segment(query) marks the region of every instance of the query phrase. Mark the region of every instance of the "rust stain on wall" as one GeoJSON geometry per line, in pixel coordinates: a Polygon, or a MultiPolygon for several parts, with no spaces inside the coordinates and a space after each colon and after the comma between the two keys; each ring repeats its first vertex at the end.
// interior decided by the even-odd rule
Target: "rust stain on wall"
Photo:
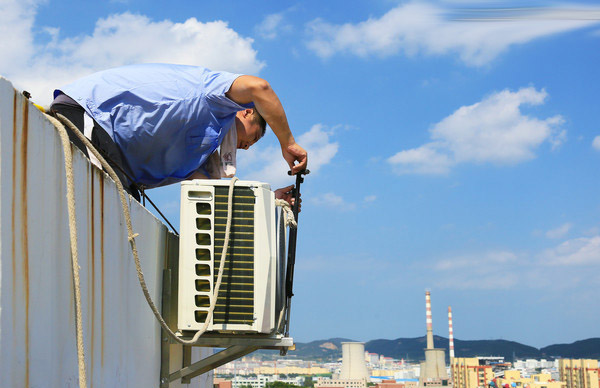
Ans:
{"type": "MultiPolygon", "coordinates": [[[[91,348],[90,355],[91,353],[90,376],[90,388],[93,386],[94,357],[95,329],[95,251],[95,192],[94,188],[95,174],[95,169],[90,165],[91,169],[91,176],[90,189],[91,193],[90,197],[91,215],[90,213],[91,227],[90,229],[91,233],[90,243],[91,249],[91,277],[88,279],[91,284],[91,309],[90,313],[91,325],[91,348]]],[[[87,171],[90,171],[89,167],[87,171]]]]}
{"type": "MultiPolygon", "coordinates": [[[[12,313],[13,333],[16,329],[16,233],[15,235],[16,227],[16,179],[17,157],[17,92],[15,89],[13,100],[13,131],[12,138],[13,142],[12,157],[12,180],[13,184],[12,189],[11,223],[12,239],[11,245],[12,259],[12,307],[13,315],[12,313]]],[[[16,336],[14,336],[12,341],[16,341],[16,336]]]]}
{"type": "Polygon", "coordinates": [[[27,159],[28,137],[28,112],[29,104],[24,100],[22,111],[23,120],[22,125],[21,152],[22,156],[22,191],[21,206],[22,228],[22,246],[23,252],[22,265],[24,282],[25,308],[25,358],[25,387],[29,387],[29,380],[30,376],[29,366],[30,344],[29,321],[29,304],[30,300],[29,289],[29,262],[28,239],[28,215],[27,202],[28,198],[27,187],[27,172],[28,164],[27,159]]]}
{"type": "Polygon", "coordinates": [[[105,242],[104,223],[104,178],[100,172],[99,187],[100,209],[100,240],[101,280],[101,366],[105,365],[104,364],[104,351],[105,317],[105,272],[104,261],[105,255],[104,246],[105,242]]]}

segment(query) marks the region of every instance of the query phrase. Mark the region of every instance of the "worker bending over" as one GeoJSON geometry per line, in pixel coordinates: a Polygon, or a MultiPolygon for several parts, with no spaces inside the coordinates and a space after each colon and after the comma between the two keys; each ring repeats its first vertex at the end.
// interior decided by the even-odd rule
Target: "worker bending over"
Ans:
{"type": "MultiPolygon", "coordinates": [[[[203,67],[163,64],[139,64],[101,71],[55,90],[51,111],[62,114],[72,121],[107,159],[116,172],[127,191],[139,200],[138,189],[153,188],[189,179],[231,177],[235,172],[235,149],[247,149],[263,136],[267,122],[279,140],[283,157],[294,173],[307,168],[307,152],[295,142],[281,103],[267,81],[253,76],[212,71],[203,67]]],[[[291,196],[287,193],[292,187],[276,190],[276,195],[289,201],[291,196]]],[[[83,143],[73,135],[70,135],[73,142],[89,156],[83,143]]]]}

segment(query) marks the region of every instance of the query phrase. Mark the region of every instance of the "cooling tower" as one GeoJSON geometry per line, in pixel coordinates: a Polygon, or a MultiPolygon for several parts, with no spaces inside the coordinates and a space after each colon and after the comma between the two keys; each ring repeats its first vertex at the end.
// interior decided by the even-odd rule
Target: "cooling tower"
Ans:
{"type": "MultiPolygon", "coordinates": [[[[445,363],[445,355],[443,349],[425,349],[425,362],[421,364],[421,369],[420,376],[424,382],[430,382],[438,380],[447,380],[448,376],[445,363]]],[[[429,385],[425,383],[423,386],[429,385]]]]}
{"type": "Polygon", "coordinates": [[[369,374],[366,365],[364,353],[365,353],[364,343],[360,342],[343,342],[342,345],[343,356],[342,361],[342,366],[339,379],[341,380],[352,379],[369,379],[369,374]]]}
{"type": "Polygon", "coordinates": [[[435,349],[433,341],[431,303],[430,292],[426,290],[426,311],[427,337],[427,347],[425,350],[425,361],[421,363],[419,382],[418,388],[436,387],[448,385],[448,377],[445,364],[445,357],[443,349],[435,349]]]}

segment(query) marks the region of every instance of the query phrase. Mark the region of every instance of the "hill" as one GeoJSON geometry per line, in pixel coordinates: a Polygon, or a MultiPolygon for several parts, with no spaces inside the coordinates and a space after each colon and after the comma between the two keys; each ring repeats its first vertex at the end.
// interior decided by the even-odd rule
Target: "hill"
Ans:
{"type": "MultiPolygon", "coordinates": [[[[494,356],[503,356],[508,362],[514,359],[537,358],[553,359],[558,358],[585,358],[600,359],[600,338],[592,338],[578,341],[571,344],[561,344],[551,345],[540,349],[513,341],[503,340],[465,340],[455,339],[455,353],[457,357],[494,356]]],[[[426,345],[426,336],[413,338],[383,339],[372,340],[365,343],[365,351],[407,361],[416,362],[424,359],[424,349],[426,345]]],[[[333,338],[331,339],[314,341],[307,343],[297,343],[295,351],[290,352],[289,356],[307,360],[324,361],[334,361],[342,358],[342,342],[354,340],[342,338],[333,338]]],[[[449,358],[448,345],[448,339],[440,336],[434,336],[434,343],[437,348],[445,349],[447,359],[449,358]]],[[[259,351],[258,354],[268,358],[275,357],[276,353],[269,351],[259,351]]]]}
{"type": "Polygon", "coordinates": [[[556,358],[557,355],[564,358],[583,358],[600,359],[600,338],[590,338],[590,339],[578,341],[570,344],[556,344],[541,348],[540,351],[544,356],[549,357],[556,358]]]}
{"type": "MultiPolygon", "coordinates": [[[[540,356],[540,351],[536,348],[511,341],[501,340],[463,340],[455,339],[455,355],[463,357],[486,356],[502,356],[508,360],[512,360],[513,355],[518,358],[534,358],[540,356]]],[[[412,361],[419,361],[424,359],[424,349],[426,346],[426,336],[414,338],[401,338],[393,340],[376,340],[370,341],[365,344],[365,349],[370,352],[374,353],[383,354],[388,357],[401,358],[412,361]]],[[[447,358],[449,358],[448,343],[448,339],[440,336],[434,336],[434,343],[437,348],[445,349],[447,358]]]]}

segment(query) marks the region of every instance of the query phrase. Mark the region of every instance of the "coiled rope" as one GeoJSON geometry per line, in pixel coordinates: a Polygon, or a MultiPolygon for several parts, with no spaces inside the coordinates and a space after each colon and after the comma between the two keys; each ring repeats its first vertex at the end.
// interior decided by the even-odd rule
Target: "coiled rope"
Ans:
{"type": "Polygon", "coordinates": [[[210,317],[214,310],[220,287],[229,243],[231,224],[233,200],[233,190],[235,183],[238,179],[235,177],[230,180],[228,199],[228,211],[224,244],[220,260],[219,271],[206,320],[201,328],[191,340],[185,340],[176,335],[169,327],[158,310],[148,290],[140,262],[135,240],[140,235],[133,232],[130,213],[123,185],[113,169],[85,136],[71,121],[61,114],[56,113],[56,119],[51,116],[47,116],[59,132],[65,156],[65,165],[67,180],[67,193],[73,274],[75,293],[76,327],[77,335],[77,345],[79,372],[79,388],[87,387],[86,378],[81,311],[80,283],[79,274],[75,211],[74,183],[73,176],[71,144],[64,126],[68,128],[78,137],[100,162],[103,168],[114,181],[117,187],[123,210],[130,244],[132,251],[137,274],[145,299],[162,328],[177,342],[183,345],[194,345],[201,335],[205,333],[210,323],[210,317]]]}
{"type": "Polygon", "coordinates": [[[295,219],[295,217],[290,204],[286,201],[282,199],[275,199],[275,205],[281,207],[284,213],[285,219],[285,226],[287,227],[296,228],[297,226],[297,222],[295,219]]]}

